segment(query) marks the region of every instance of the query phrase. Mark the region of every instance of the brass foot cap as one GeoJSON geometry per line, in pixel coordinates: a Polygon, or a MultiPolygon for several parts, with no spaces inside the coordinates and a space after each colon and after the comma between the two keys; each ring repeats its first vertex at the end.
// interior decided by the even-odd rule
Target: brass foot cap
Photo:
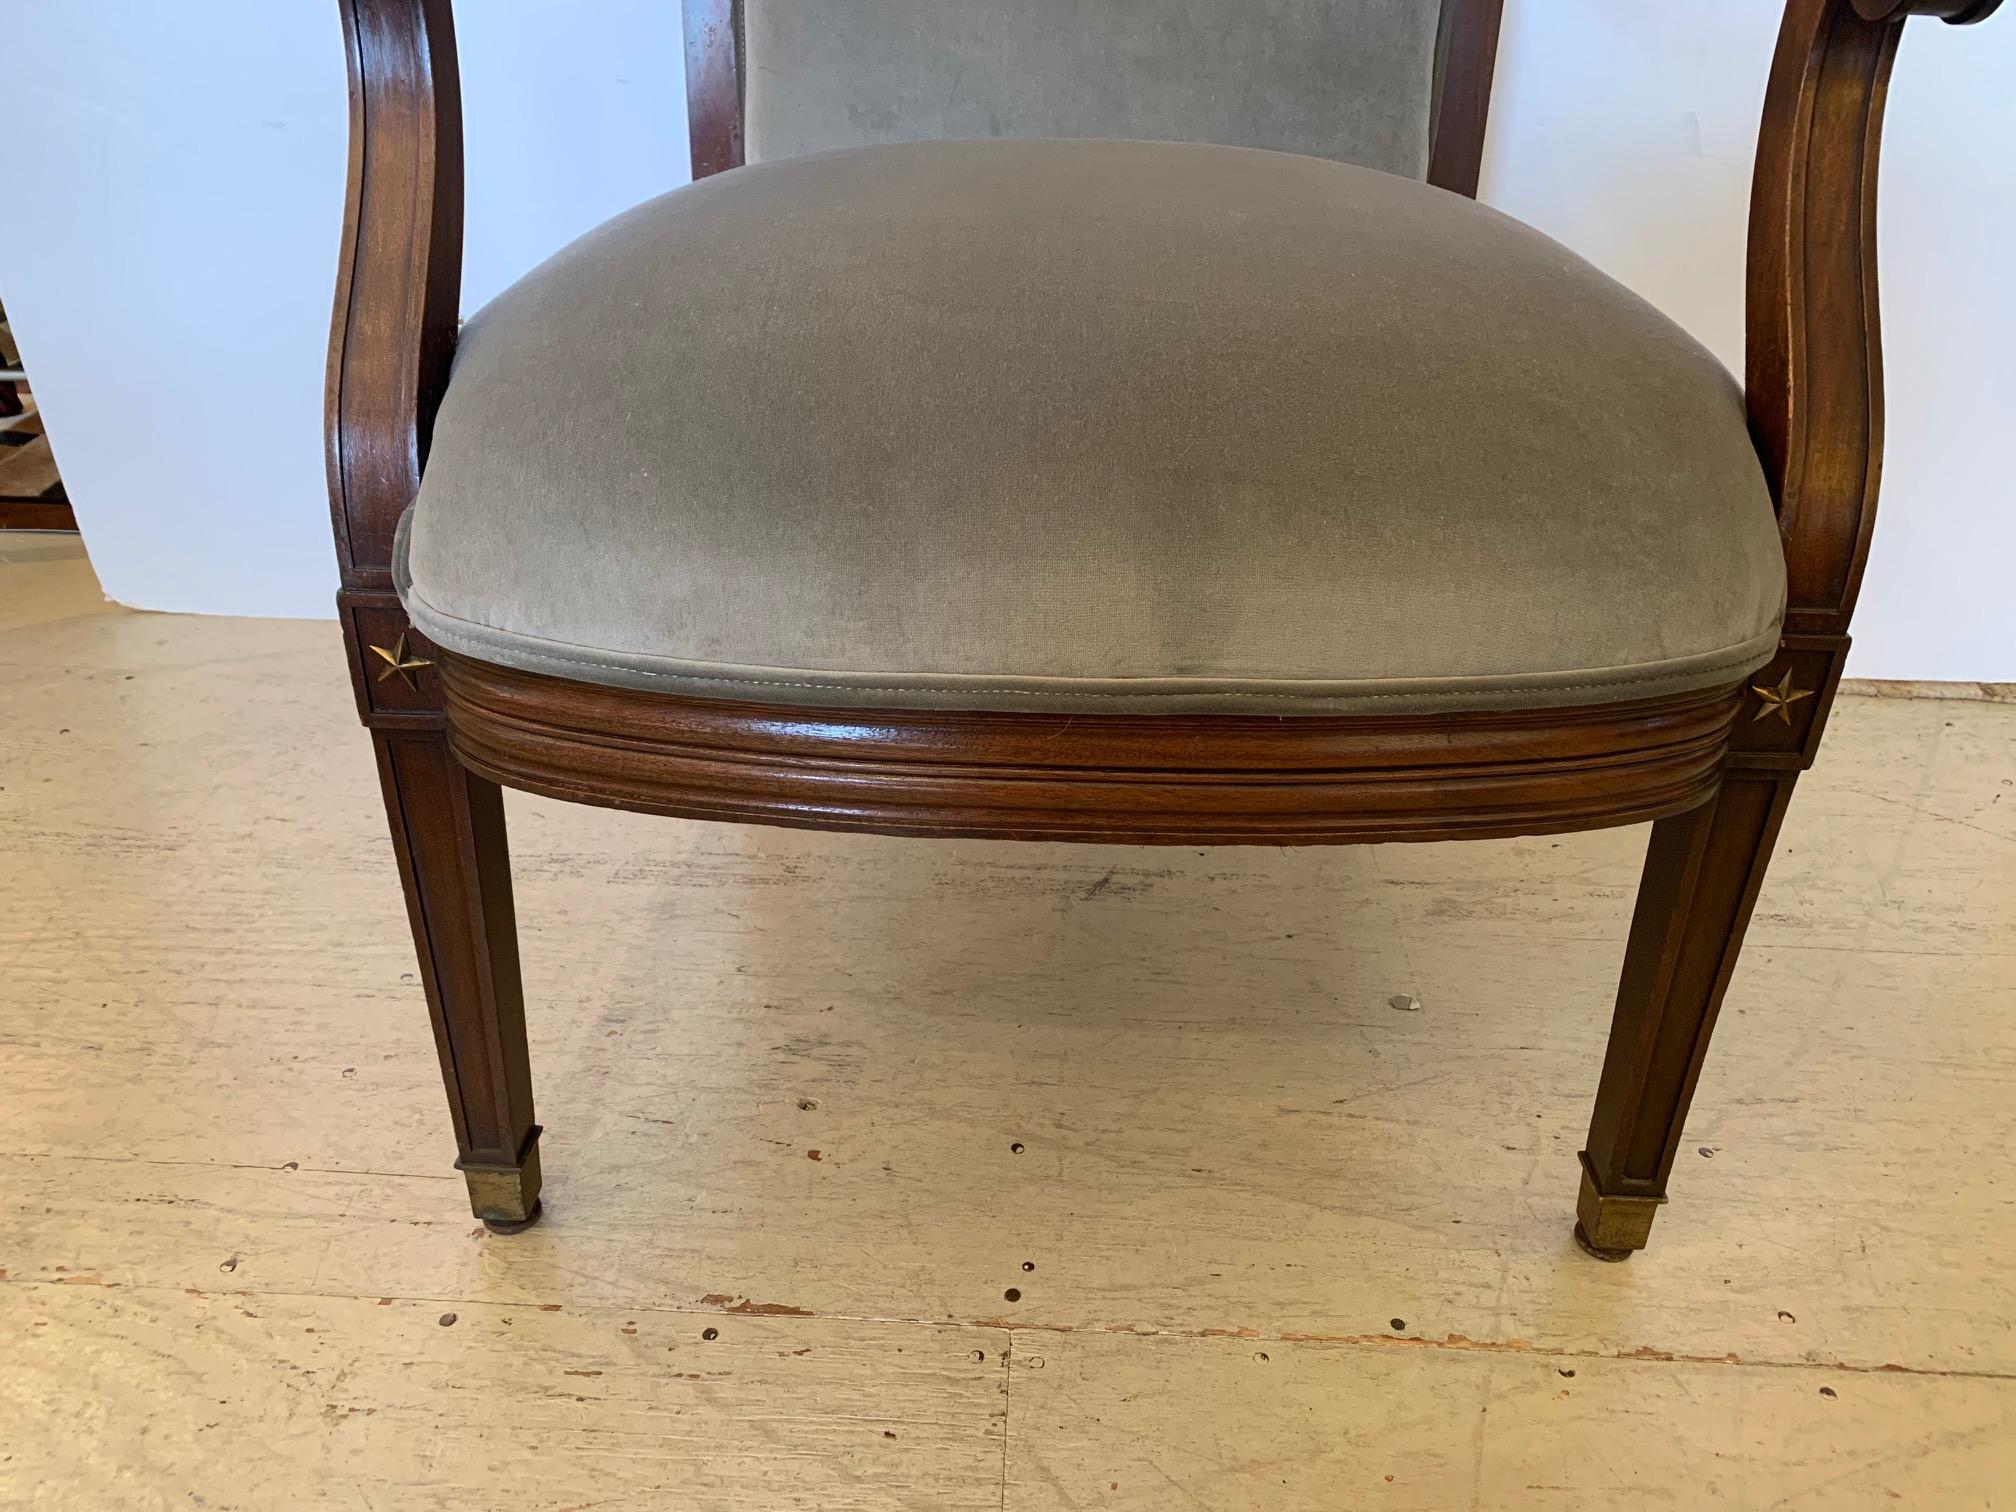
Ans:
{"type": "Polygon", "coordinates": [[[522,1220],[511,1221],[487,1219],[482,1220],[485,1226],[491,1233],[499,1235],[512,1235],[520,1233],[536,1224],[543,1214],[543,1203],[535,1198],[530,1214],[522,1220]]]}
{"type": "Polygon", "coordinates": [[[1605,1248],[1595,1245],[1590,1239],[1582,1223],[1578,1220],[1574,1227],[1574,1236],[1581,1249],[1592,1257],[1605,1262],[1614,1263],[1622,1262],[1630,1259],[1636,1251],[1629,1248],[1605,1248]]]}
{"type": "Polygon", "coordinates": [[[1590,1254],[1607,1259],[1621,1258],[1621,1253],[1646,1247],[1653,1222],[1665,1197],[1641,1194],[1603,1194],[1599,1189],[1586,1152],[1582,1153],[1581,1186],[1576,1204],[1578,1237],[1590,1254]]]}
{"type": "Polygon", "coordinates": [[[489,1164],[458,1161],[457,1166],[465,1176],[472,1213],[498,1232],[515,1232],[537,1220],[542,1179],[538,1145],[540,1128],[532,1126],[513,1164],[489,1164]]]}

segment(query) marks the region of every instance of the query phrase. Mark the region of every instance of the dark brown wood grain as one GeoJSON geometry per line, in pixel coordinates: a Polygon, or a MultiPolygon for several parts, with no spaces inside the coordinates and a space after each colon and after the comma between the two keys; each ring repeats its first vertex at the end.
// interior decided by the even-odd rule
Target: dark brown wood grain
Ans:
{"type": "Polygon", "coordinates": [[[1797,774],[1735,770],[1729,772],[1713,802],[1653,826],[1584,1158],[1584,1184],[1577,1227],[1584,1244],[1611,1259],[1645,1245],[1655,1205],[1664,1201],[1685,1118],[1797,774]]]}
{"type": "Polygon", "coordinates": [[[1550,832],[1651,819],[1702,803],[1712,792],[1741,690],[1731,687],[1679,697],[1572,709],[1409,717],[1107,716],[806,708],[690,698],[550,678],[443,653],[438,668],[456,755],[495,781],[565,799],[691,817],[916,835],[1166,843],[1304,843],[1454,838],[1550,832]]]}
{"type": "Polygon", "coordinates": [[[460,1156],[477,1218],[504,1225],[530,1221],[539,1199],[539,1173],[513,900],[501,796],[496,787],[458,764],[437,732],[374,732],[382,787],[460,1156]]]}
{"type": "Polygon", "coordinates": [[[1753,192],[1747,313],[1747,395],[1752,428],[1777,502],[1789,581],[1788,629],[1820,633],[1844,631],[1855,602],[1874,522],[1881,456],[1881,373],[1874,254],[1877,148],[1885,90],[1901,27],[1863,20],[1849,4],[1795,0],[1788,13],[1770,83],[1753,192]]]}
{"type": "Polygon", "coordinates": [[[1431,148],[1427,182],[1474,199],[1479,185],[1500,32],[1503,0],[1444,0],[1439,43],[1435,111],[1431,126],[1431,148]]]}
{"type": "Polygon", "coordinates": [[[683,19],[691,172],[695,180],[744,164],[743,97],[737,0],[685,0],[683,19]]]}
{"type": "Polygon", "coordinates": [[[349,58],[351,121],[348,180],[326,383],[326,458],[349,662],[362,714],[426,715],[431,728],[441,729],[435,700],[388,711],[369,637],[356,632],[365,613],[380,644],[389,646],[408,628],[390,578],[396,523],[417,492],[436,410],[447,381],[457,330],[463,219],[460,95],[450,0],[337,0],[349,58]]]}
{"type": "Polygon", "coordinates": [[[0,499],[0,529],[47,531],[75,531],[77,527],[72,507],[68,502],[15,499],[0,499]]]}
{"type": "Polygon", "coordinates": [[[328,469],[337,546],[345,588],[389,588],[394,527],[417,490],[435,412],[446,384],[457,328],[463,222],[463,163],[459,82],[449,0],[339,0],[350,60],[351,116],[349,179],[326,392],[328,469]]]}
{"type": "Polygon", "coordinates": [[[1890,71],[1908,10],[1978,21],[1994,10],[2000,0],[1948,6],[1856,0],[1791,0],[1786,11],[1767,92],[1753,184],[1746,305],[1746,388],[1751,427],[1777,502],[1789,579],[1788,633],[1845,634],[1867,562],[1881,468],[1883,411],[1876,259],[1878,152],[1890,71]]]}

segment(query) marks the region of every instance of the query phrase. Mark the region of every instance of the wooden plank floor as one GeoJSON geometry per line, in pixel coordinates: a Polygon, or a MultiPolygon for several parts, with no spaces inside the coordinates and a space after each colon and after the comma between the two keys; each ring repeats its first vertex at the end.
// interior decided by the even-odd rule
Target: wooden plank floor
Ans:
{"type": "Polygon", "coordinates": [[[2016,1473],[2016,704],[1850,697],[1789,822],[1650,1251],[1622,1267],[1592,1263],[1569,1240],[1577,1168],[1643,831],[1458,846],[1196,851],[888,840],[657,821],[510,798],[549,1216],[534,1230],[498,1239],[467,1217],[365,737],[355,726],[333,624],[163,617],[107,609],[73,542],[20,536],[0,543],[0,1428],[0,1507],[689,1509],[1989,1508],[2016,1473]]]}

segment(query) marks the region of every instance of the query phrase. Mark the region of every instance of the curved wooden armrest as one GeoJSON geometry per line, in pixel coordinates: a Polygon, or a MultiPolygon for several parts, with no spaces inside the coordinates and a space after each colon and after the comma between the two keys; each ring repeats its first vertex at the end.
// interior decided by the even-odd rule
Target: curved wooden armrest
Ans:
{"type": "Polygon", "coordinates": [[[462,151],[459,86],[449,0],[339,0],[349,58],[351,123],[348,188],[326,391],[326,448],[337,546],[346,590],[389,590],[393,533],[399,516],[413,497],[455,344],[462,245],[462,151]]]}
{"type": "Polygon", "coordinates": [[[1747,298],[1747,394],[1751,426],[1777,502],[1789,578],[1788,636],[1838,637],[1841,651],[1866,560],[1880,474],[1882,394],[1875,246],[1878,151],[1887,83],[1905,16],[1935,14],[1955,24],[1982,20],[2001,0],[1788,0],[1766,98],[1752,197],[1747,298]]]}

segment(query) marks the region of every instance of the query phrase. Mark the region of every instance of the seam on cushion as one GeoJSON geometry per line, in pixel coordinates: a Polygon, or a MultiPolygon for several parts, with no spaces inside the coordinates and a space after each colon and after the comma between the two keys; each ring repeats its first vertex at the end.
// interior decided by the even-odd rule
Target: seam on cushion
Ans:
{"type": "MultiPolygon", "coordinates": [[[[559,655],[512,646],[509,655],[562,667],[588,667],[663,680],[835,692],[905,693],[965,693],[1036,698],[1114,698],[1193,697],[1326,700],[1420,698],[1436,696],[1434,689],[1375,692],[1297,691],[1287,688],[1249,691],[1218,688],[1148,691],[1121,689],[1035,689],[918,682],[891,686],[878,686],[848,681],[788,681],[783,679],[669,671],[594,660],[588,656],[559,655]]],[[[1589,691],[1693,679],[1750,663],[1757,641],[1774,632],[1766,631],[1748,641],[1701,654],[1722,658],[1685,671],[1574,683],[1537,685],[1546,692],[1589,691]]],[[[419,594],[408,579],[408,595],[431,615],[498,636],[514,636],[512,632],[442,611],[419,594]]],[[[1500,683],[1496,687],[1471,685],[1462,692],[1512,691],[1522,685],[1500,683]]],[[[1140,682],[1167,682],[1173,678],[1139,678],[1140,682]]],[[[1431,680],[1455,683],[1456,678],[1431,680]]]]}
{"type": "MultiPolygon", "coordinates": [[[[1197,696],[1219,698],[1292,698],[1320,700],[1433,697],[1434,690],[1349,693],[1203,688],[1152,693],[1117,689],[1052,690],[921,683],[881,686],[849,682],[808,682],[696,673],[681,673],[554,655],[512,647],[510,655],[564,667],[588,667],[668,680],[825,691],[974,693],[1035,698],[1137,698],[1197,696]]],[[[1748,656],[1721,663],[1710,663],[1687,672],[1569,684],[1541,684],[1548,691],[1582,691],[1642,685],[1695,678],[1749,662],[1748,656]]],[[[1142,678],[1143,683],[1170,679],[1142,678]]],[[[1494,691],[1486,686],[1475,691],[1494,691]]]]}

